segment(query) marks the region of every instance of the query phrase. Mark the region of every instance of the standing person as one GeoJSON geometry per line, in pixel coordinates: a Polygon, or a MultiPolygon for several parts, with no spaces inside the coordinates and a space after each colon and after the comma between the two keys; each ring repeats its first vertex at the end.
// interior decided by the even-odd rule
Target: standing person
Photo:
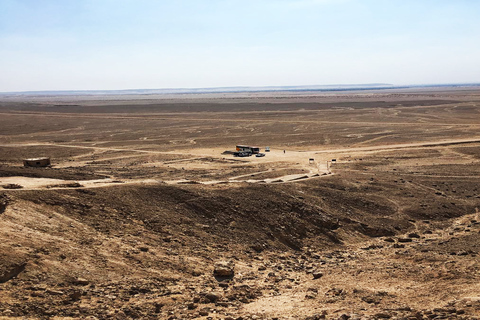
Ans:
{"type": "Polygon", "coordinates": [[[283,151],[285,155],[285,150],[283,150],[283,151]]]}

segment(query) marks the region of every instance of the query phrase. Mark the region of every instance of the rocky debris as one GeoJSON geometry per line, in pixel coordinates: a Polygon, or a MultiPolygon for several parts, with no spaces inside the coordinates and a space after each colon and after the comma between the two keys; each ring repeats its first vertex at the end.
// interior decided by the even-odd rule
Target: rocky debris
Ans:
{"type": "Polygon", "coordinates": [[[211,291],[209,292],[203,292],[195,296],[192,303],[187,304],[187,308],[191,310],[196,309],[197,307],[197,303],[204,304],[212,303],[216,303],[223,299],[223,294],[219,292],[211,291]]]}
{"type": "Polygon", "coordinates": [[[209,308],[205,308],[201,310],[199,310],[199,315],[202,316],[208,316],[210,312],[210,309],[209,308]]]}
{"type": "Polygon", "coordinates": [[[52,289],[48,289],[44,292],[51,295],[57,295],[59,296],[64,295],[64,291],[52,289]]]}
{"type": "Polygon", "coordinates": [[[345,299],[346,293],[347,292],[343,289],[334,287],[325,292],[325,297],[327,298],[326,302],[329,303],[333,303],[339,300],[341,300],[345,299]]]}
{"type": "Polygon", "coordinates": [[[252,244],[251,248],[258,253],[260,253],[265,250],[265,244],[257,243],[253,245],[252,244]]]}
{"type": "Polygon", "coordinates": [[[379,249],[383,248],[383,245],[376,244],[372,244],[366,247],[360,248],[363,250],[370,250],[379,249]]]}
{"type": "Polygon", "coordinates": [[[10,198],[8,196],[4,194],[0,194],[0,214],[4,212],[10,200],[10,198]]]}
{"type": "Polygon", "coordinates": [[[222,261],[215,263],[213,273],[216,278],[233,278],[234,276],[234,262],[232,261],[222,261]]]}
{"type": "Polygon", "coordinates": [[[79,188],[83,187],[83,185],[77,182],[71,182],[73,183],[60,184],[50,185],[46,186],[46,188],[79,188]]]}
{"type": "MultiPolygon", "coordinates": [[[[0,292],[7,292],[12,298],[8,301],[0,301],[0,315],[44,318],[57,317],[113,319],[143,318],[184,319],[271,319],[275,318],[258,310],[264,304],[290,303],[290,298],[300,306],[295,317],[314,320],[328,318],[318,308],[329,308],[329,319],[347,318],[351,320],[368,319],[461,319],[471,319],[479,307],[474,305],[455,305],[456,314],[446,307],[422,311],[396,308],[408,304],[421,294],[428,294],[429,286],[420,287],[419,291],[406,287],[405,282],[434,283],[438,289],[447,292],[449,284],[467,283],[476,279],[477,260],[463,255],[478,245],[476,224],[466,220],[475,236],[471,236],[470,247],[463,247],[465,242],[460,233],[466,228],[450,227],[457,240],[442,233],[449,221],[433,222],[427,227],[435,232],[426,238],[423,225],[395,229],[396,235],[379,239],[355,238],[356,234],[339,230],[337,235],[346,245],[335,245],[323,235],[317,239],[317,229],[300,221],[293,229],[289,211],[299,215],[310,214],[307,210],[285,204],[286,212],[279,216],[281,227],[270,221],[269,233],[259,227],[255,231],[258,237],[241,238],[242,216],[248,221],[258,213],[254,208],[244,209],[240,204],[232,216],[224,217],[215,206],[208,210],[219,215],[195,215],[181,206],[175,214],[162,221],[161,212],[141,206],[160,197],[142,196],[150,189],[144,188],[131,198],[139,210],[124,203],[121,198],[104,204],[91,199],[95,194],[80,193],[76,190],[48,190],[49,194],[24,191],[13,195],[43,199],[37,203],[42,219],[27,223],[22,227],[29,240],[22,239],[23,250],[34,257],[25,274],[3,285],[0,292]],[[27,248],[32,238],[41,233],[64,236],[72,223],[75,227],[67,246],[41,238],[35,248],[27,248]],[[292,250],[278,244],[278,237],[284,233],[292,234],[303,242],[300,250],[292,250]],[[58,229],[51,229],[43,224],[43,218],[56,219],[61,213],[73,221],[58,223],[58,229]],[[398,291],[405,290],[399,297],[383,296],[376,291],[398,285],[398,291]],[[231,239],[216,236],[220,226],[233,226],[231,239]],[[403,245],[396,242],[398,237],[411,238],[413,243],[403,245]],[[59,215],[51,215],[43,207],[51,204],[59,215]],[[78,253],[71,249],[78,243],[87,250],[78,253]],[[64,271],[57,274],[51,268],[60,265],[64,271]],[[236,263],[223,261],[214,265],[215,259],[230,259],[236,263]],[[421,234],[420,239],[409,235],[412,230],[421,234]],[[407,250],[391,250],[396,245],[407,250]],[[105,280],[111,276],[118,276],[117,280],[105,280]],[[72,278],[71,274],[88,278],[72,278]],[[356,292],[355,287],[362,288],[363,292],[356,292]],[[453,240],[459,242],[455,247],[451,244],[453,240]],[[70,273],[68,267],[77,268],[70,273]],[[436,276],[442,267],[441,277],[436,276]],[[145,200],[139,203],[138,196],[145,200]],[[100,265],[101,271],[93,266],[100,265]]],[[[194,188],[180,194],[168,193],[169,197],[187,201],[198,196],[194,188]]],[[[6,251],[21,245],[19,241],[7,239],[6,251]]],[[[136,191],[125,188],[123,197],[128,197],[136,191]]],[[[167,194],[167,190],[156,190],[152,195],[167,194]]],[[[452,292],[451,299],[459,299],[459,292],[452,292]]],[[[277,319],[291,317],[290,310],[277,319]]],[[[223,198],[218,203],[227,203],[232,200],[223,198]]],[[[12,212],[23,204],[19,200],[12,212]]],[[[96,194],[106,192],[99,187],[96,194]]],[[[14,217],[21,216],[22,208],[14,217]]],[[[470,293],[475,289],[464,289],[470,293]]]]}
{"type": "Polygon", "coordinates": [[[260,288],[248,285],[234,285],[228,292],[225,296],[225,300],[235,303],[239,302],[242,303],[248,303],[256,299],[261,296],[262,296],[262,292],[260,288]]]}
{"type": "Polygon", "coordinates": [[[1,186],[5,189],[22,189],[23,187],[22,185],[16,184],[8,184],[1,186]]]}
{"type": "Polygon", "coordinates": [[[379,297],[375,296],[364,296],[366,297],[362,297],[362,301],[363,301],[369,304],[379,304],[381,300],[379,297]]]}
{"type": "Polygon", "coordinates": [[[357,227],[357,230],[366,235],[371,237],[375,237],[394,236],[395,232],[391,229],[387,227],[380,227],[376,226],[368,225],[364,223],[360,223],[357,227]]]}
{"type": "Polygon", "coordinates": [[[211,302],[216,302],[222,298],[222,294],[221,294],[217,292],[209,292],[205,294],[205,298],[209,300],[211,302]]]}
{"type": "Polygon", "coordinates": [[[327,312],[325,311],[323,311],[320,315],[320,313],[309,316],[308,316],[303,320],[317,320],[326,319],[327,312]]]}
{"type": "Polygon", "coordinates": [[[17,252],[11,252],[2,256],[0,260],[0,283],[4,283],[18,276],[22,272],[24,271],[27,265],[26,257],[21,254],[17,252]]]}
{"type": "Polygon", "coordinates": [[[91,282],[89,280],[82,278],[78,277],[80,278],[76,278],[73,282],[75,284],[83,286],[87,285],[91,282]]]}
{"type": "Polygon", "coordinates": [[[72,301],[77,301],[81,299],[82,293],[80,290],[74,290],[74,291],[70,293],[69,298],[72,301]]]}

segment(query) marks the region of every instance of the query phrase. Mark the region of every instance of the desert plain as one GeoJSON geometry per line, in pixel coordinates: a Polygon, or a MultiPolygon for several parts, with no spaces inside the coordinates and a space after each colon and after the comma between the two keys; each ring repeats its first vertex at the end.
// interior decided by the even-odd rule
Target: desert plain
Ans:
{"type": "Polygon", "coordinates": [[[480,87],[403,88],[401,89],[330,92],[267,92],[160,95],[4,95],[0,96],[0,318],[77,319],[435,319],[480,319],[480,87]],[[232,153],[238,144],[271,148],[265,157],[234,157],[232,153]],[[50,156],[52,165],[45,168],[23,167],[23,159],[50,156]]]}

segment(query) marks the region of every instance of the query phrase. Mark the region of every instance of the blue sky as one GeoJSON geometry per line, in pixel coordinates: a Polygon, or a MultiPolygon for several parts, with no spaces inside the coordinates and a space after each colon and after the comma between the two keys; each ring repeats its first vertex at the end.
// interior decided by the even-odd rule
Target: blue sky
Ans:
{"type": "Polygon", "coordinates": [[[408,84],[480,82],[480,1],[470,0],[191,0],[0,0],[0,91],[171,88],[238,86],[307,85],[377,83],[408,84]]]}

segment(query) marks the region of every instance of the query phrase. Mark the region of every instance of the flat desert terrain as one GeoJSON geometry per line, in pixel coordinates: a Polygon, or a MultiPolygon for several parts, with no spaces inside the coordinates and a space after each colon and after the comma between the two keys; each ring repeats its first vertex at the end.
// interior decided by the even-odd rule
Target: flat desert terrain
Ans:
{"type": "Polygon", "coordinates": [[[43,96],[0,95],[0,318],[79,319],[399,319],[480,319],[480,87],[435,88],[334,92],[257,92],[224,94],[43,96]],[[271,148],[264,157],[233,157],[236,144],[271,148]],[[23,167],[24,158],[50,157],[52,166],[44,168],[23,167]]]}

